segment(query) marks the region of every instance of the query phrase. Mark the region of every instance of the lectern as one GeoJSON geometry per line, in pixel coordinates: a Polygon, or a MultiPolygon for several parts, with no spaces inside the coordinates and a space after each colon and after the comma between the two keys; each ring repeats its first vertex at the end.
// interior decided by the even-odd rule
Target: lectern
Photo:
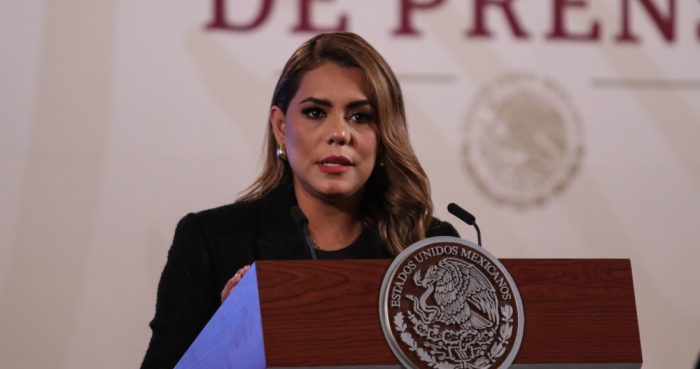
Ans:
{"type": "MultiPolygon", "coordinates": [[[[396,368],[401,367],[386,342],[380,325],[378,299],[381,283],[391,260],[344,260],[340,261],[260,261],[256,262],[204,329],[177,365],[176,369],[328,367],[359,367],[396,368]]],[[[525,318],[524,337],[512,368],[641,368],[642,358],[630,261],[625,259],[500,259],[518,285],[523,302],[525,318]]]]}

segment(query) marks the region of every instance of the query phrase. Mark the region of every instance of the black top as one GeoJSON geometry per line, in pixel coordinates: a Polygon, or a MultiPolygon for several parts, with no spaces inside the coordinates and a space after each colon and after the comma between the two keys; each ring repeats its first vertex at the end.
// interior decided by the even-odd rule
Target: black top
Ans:
{"type": "MultiPolygon", "coordinates": [[[[153,334],[141,368],[173,368],[178,361],[220,305],[220,293],[226,283],[240,268],[257,260],[310,259],[310,251],[306,245],[302,230],[290,215],[290,209],[297,204],[292,185],[286,184],[279,187],[261,198],[245,202],[240,202],[187,215],[178,223],[174,238],[158,288],[155,317],[150,324],[153,334]]],[[[383,245],[375,230],[366,227],[360,235],[349,247],[336,251],[316,251],[318,259],[375,259],[392,257],[383,245]]],[[[426,236],[458,236],[456,230],[448,223],[434,219],[426,236]]]]}

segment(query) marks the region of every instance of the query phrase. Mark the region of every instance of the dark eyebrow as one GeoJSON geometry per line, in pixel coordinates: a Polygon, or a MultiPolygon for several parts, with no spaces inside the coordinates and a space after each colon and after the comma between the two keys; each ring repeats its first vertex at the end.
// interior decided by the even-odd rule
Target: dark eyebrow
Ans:
{"type": "Polygon", "coordinates": [[[347,104],[346,108],[349,109],[353,109],[361,106],[368,105],[371,107],[371,104],[369,100],[365,99],[364,100],[360,100],[351,102],[352,103],[347,104]]]}
{"type": "MultiPolygon", "coordinates": [[[[307,97],[299,103],[311,102],[320,105],[330,107],[333,105],[329,100],[312,97],[307,97]]],[[[364,100],[359,100],[351,102],[345,106],[348,109],[353,109],[362,106],[367,105],[371,105],[370,101],[366,99],[362,99],[364,100]]]]}
{"type": "Polygon", "coordinates": [[[311,97],[308,97],[301,101],[300,103],[310,102],[321,105],[331,107],[332,105],[332,103],[328,100],[311,97]]]}

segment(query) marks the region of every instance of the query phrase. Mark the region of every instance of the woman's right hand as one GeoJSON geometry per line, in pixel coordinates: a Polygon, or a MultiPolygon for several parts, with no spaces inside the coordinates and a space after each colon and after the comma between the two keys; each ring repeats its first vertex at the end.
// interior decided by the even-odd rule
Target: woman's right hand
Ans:
{"type": "Polygon", "coordinates": [[[223,303],[226,298],[230,293],[233,288],[238,284],[250,267],[250,265],[246,265],[239,269],[234,275],[231,279],[229,279],[221,292],[221,302],[223,303]]]}

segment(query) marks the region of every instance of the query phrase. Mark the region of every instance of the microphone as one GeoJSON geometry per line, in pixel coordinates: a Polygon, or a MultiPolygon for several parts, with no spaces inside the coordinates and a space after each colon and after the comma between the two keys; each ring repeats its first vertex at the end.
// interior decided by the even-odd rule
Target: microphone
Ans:
{"type": "Polygon", "coordinates": [[[293,206],[290,211],[292,217],[295,221],[302,229],[305,238],[305,242],[310,251],[313,260],[317,260],[317,258],[313,242],[310,237],[308,230],[308,220],[301,210],[298,206],[293,206]]]}
{"type": "Polygon", "coordinates": [[[482,245],[481,236],[480,230],[476,222],[475,216],[466,210],[454,203],[449,203],[447,209],[451,214],[455,216],[469,225],[474,226],[477,232],[478,244],[480,246],[482,245]]]}

